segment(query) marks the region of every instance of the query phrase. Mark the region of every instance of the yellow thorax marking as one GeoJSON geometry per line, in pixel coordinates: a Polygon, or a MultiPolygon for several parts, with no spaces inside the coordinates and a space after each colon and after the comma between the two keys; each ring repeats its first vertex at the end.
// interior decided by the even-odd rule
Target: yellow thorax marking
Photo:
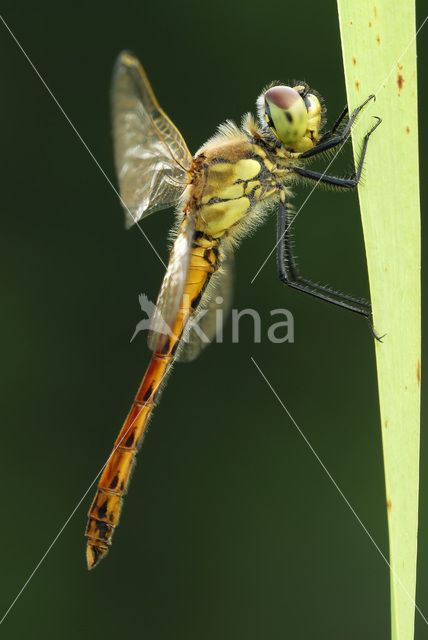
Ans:
{"type": "Polygon", "coordinates": [[[208,203],[211,198],[215,197],[223,199],[240,198],[243,194],[243,187],[241,183],[237,183],[237,179],[245,182],[250,180],[259,174],[261,169],[261,163],[254,159],[245,158],[233,163],[218,163],[210,164],[208,168],[207,182],[204,188],[204,194],[202,200],[202,204],[208,203]]]}
{"type": "Polygon", "coordinates": [[[243,183],[228,185],[223,188],[216,189],[216,187],[209,182],[204,191],[205,194],[202,199],[202,204],[206,204],[210,201],[212,197],[215,197],[226,200],[231,199],[235,199],[244,196],[244,187],[243,183]]]}
{"type": "Polygon", "coordinates": [[[237,199],[203,206],[201,210],[201,217],[205,225],[205,229],[208,234],[214,236],[221,235],[225,230],[229,228],[245,215],[250,205],[250,200],[246,197],[242,197],[237,199]]]}
{"type": "Polygon", "coordinates": [[[246,195],[251,194],[252,190],[257,186],[259,185],[260,187],[260,181],[258,180],[252,180],[247,183],[247,188],[246,186],[245,193],[246,195]]]}

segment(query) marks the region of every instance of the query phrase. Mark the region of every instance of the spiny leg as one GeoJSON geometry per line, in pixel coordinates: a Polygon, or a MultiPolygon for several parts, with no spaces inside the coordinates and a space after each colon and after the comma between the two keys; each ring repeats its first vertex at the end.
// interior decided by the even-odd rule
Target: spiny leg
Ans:
{"type": "MultiPolygon", "coordinates": [[[[370,310],[371,306],[369,302],[363,299],[354,297],[335,290],[331,288],[311,281],[303,277],[299,274],[293,253],[292,243],[290,229],[293,221],[290,218],[286,202],[284,202],[284,221],[283,225],[284,229],[282,237],[284,251],[283,254],[283,260],[289,272],[289,279],[295,282],[306,286],[314,290],[322,292],[336,297],[337,299],[350,302],[370,310]]],[[[278,236],[281,237],[279,227],[281,223],[280,220],[282,214],[278,212],[278,236]]]]}
{"type": "Polygon", "coordinates": [[[287,225],[287,219],[285,195],[282,191],[281,195],[278,213],[277,240],[277,250],[278,272],[280,280],[290,287],[349,310],[362,316],[366,317],[372,332],[375,338],[380,341],[381,339],[374,330],[371,311],[371,305],[368,303],[325,287],[318,285],[300,277],[297,271],[290,243],[289,228],[287,225]],[[287,265],[289,268],[289,274],[287,271],[287,265]]]}
{"type": "MultiPolygon", "coordinates": [[[[307,179],[316,181],[331,185],[350,189],[356,187],[360,179],[368,143],[370,136],[380,124],[382,122],[381,118],[375,116],[377,120],[376,124],[372,128],[364,137],[363,141],[363,145],[356,173],[355,173],[348,178],[342,178],[300,168],[301,167],[294,167],[293,171],[300,176],[307,179]]],[[[305,157],[306,154],[303,154],[299,157],[305,157]]]]}
{"type": "Polygon", "coordinates": [[[329,149],[339,145],[346,140],[350,132],[352,126],[360,112],[369,101],[375,98],[374,94],[370,96],[358,107],[354,111],[351,115],[342,133],[328,140],[324,140],[326,136],[334,132],[345,116],[347,110],[343,112],[335,124],[332,130],[323,136],[316,146],[301,154],[299,158],[306,158],[314,156],[324,152],[329,149]]]}
{"type": "Polygon", "coordinates": [[[327,140],[331,139],[331,137],[336,131],[344,119],[348,114],[348,106],[346,105],[331,129],[322,135],[319,141],[317,146],[321,144],[327,140]]]}

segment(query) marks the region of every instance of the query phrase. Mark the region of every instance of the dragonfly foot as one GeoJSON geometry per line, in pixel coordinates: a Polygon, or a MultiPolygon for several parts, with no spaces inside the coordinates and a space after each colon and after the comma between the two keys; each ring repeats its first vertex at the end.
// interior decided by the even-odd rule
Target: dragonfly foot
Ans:
{"type": "Polygon", "coordinates": [[[385,334],[381,335],[381,336],[375,331],[372,317],[370,312],[370,316],[367,317],[368,323],[373,336],[378,342],[383,343],[383,338],[387,335],[385,334]]]}

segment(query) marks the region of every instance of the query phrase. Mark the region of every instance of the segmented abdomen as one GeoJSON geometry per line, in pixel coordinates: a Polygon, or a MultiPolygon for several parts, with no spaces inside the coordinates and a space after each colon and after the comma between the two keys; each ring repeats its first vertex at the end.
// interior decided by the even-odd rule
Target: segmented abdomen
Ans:
{"type": "Polygon", "coordinates": [[[101,476],[95,497],[88,514],[89,519],[86,531],[87,541],[87,561],[89,569],[93,568],[108,551],[114,530],[119,520],[123,497],[127,490],[133,465],[162,385],[165,381],[186,322],[198,303],[201,295],[217,265],[218,255],[216,248],[217,241],[207,241],[206,238],[196,237],[193,244],[188,273],[179,311],[170,337],[161,351],[155,351],[128,415],[117,438],[112,452],[101,476]]]}

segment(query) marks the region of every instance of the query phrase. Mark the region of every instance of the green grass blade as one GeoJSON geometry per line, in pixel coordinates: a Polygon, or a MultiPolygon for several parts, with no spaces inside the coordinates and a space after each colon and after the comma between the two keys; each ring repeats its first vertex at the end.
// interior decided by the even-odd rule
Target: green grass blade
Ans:
{"type": "Polygon", "coordinates": [[[370,115],[382,116],[383,122],[370,139],[362,184],[359,190],[375,328],[381,334],[386,334],[383,344],[376,344],[376,351],[386,489],[391,573],[391,623],[393,640],[413,640],[414,629],[418,507],[420,391],[420,229],[415,20],[415,9],[413,0],[402,0],[392,6],[388,0],[364,1],[338,0],[338,5],[348,102],[351,111],[370,94],[377,93],[377,100],[365,110],[353,132],[354,153],[357,159],[363,136],[374,122],[370,115]]]}

